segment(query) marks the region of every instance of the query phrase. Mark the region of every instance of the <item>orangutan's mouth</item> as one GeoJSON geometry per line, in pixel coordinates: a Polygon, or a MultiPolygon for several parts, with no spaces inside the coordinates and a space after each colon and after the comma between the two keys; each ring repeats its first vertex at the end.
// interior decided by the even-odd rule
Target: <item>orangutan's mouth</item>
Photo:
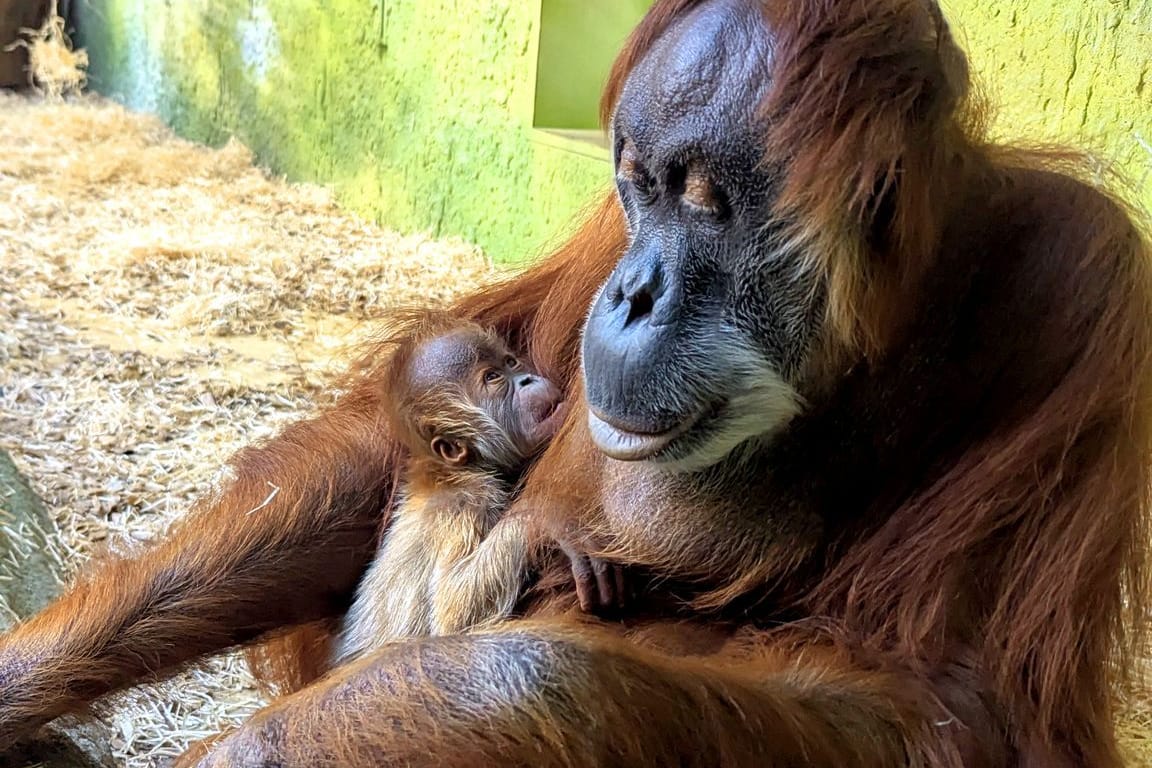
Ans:
{"type": "Polygon", "coordinates": [[[563,401],[559,399],[557,399],[547,406],[538,416],[538,421],[542,422],[546,421],[555,414],[563,401]]]}
{"type": "Polygon", "coordinates": [[[588,421],[592,439],[599,450],[610,458],[623,461],[639,461],[655,457],[665,450],[677,440],[694,429],[711,409],[701,409],[669,429],[658,433],[644,433],[620,427],[591,407],[588,413],[588,421]]]}
{"type": "Polygon", "coordinates": [[[533,414],[536,420],[536,424],[532,431],[536,439],[542,442],[550,440],[555,436],[563,422],[566,415],[565,400],[558,398],[539,411],[533,414]]]}

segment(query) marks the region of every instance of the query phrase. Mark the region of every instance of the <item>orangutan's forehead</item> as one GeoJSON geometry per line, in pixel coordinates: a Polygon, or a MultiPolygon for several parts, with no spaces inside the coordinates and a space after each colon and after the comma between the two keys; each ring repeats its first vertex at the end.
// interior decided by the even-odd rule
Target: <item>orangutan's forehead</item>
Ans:
{"type": "Polygon", "coordinates": [[[466,380],[479,363],[500,360],[500,350],[495,349],[492,340],[469,331],[457,331],[431,339],[421,345],[410,361],[408,377],[411,385],[416,388],[423,388],[451,381],[457,382],[466,380]]]}
{"type": "Polygon", "coordinates": [[[655,119],[654,131],[665,132],[674,121],[715,123],[719,114],[729,118],[753,108],[760,100],[759,93],[768,82],[771,57],[771,36],[758,0],[712,0],[703,4],[672,25],[652,47],[629,77],[619,107],[618,118],[639,133],[655,119]]]}

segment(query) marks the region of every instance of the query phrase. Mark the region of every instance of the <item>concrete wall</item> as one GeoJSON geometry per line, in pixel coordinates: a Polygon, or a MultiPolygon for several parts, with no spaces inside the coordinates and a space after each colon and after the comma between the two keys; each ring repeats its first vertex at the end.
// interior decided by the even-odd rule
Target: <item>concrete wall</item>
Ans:
{"type": "MultiPolygon", "coordinates": [[[[254,149],[262,162],[292,178],[331,183],[348,207],[393,227],[460,235],[483,246],[497,261],[515,260],[538,253],[611,178],[605,150],[585,137],[592,99],[615,48],[648,0],[185,0],[90,0],[77,4],[82,44],[90,47],[92,86],[137,108],[157,111],[186,136],[218,144],[234,133],[254,149]],[[539,28],[544,18],[613,26],[611,32],[539,28]],[[533,129],[534,120],[547,127],[573,129],[550,132],[533,129]],[[558,91],[577,106],[568,115],[558,91]],[[537,62],[542,96],[537,101],[537,62]],[[537,58],[540,38],[548,49],[537,58]]],[[[1084,140],[1132,176],[1144,204],[1152,205],[1152,0],[944,0],[979,73],[1003,109],[995,126],[999,135],[1084,140]]]]}

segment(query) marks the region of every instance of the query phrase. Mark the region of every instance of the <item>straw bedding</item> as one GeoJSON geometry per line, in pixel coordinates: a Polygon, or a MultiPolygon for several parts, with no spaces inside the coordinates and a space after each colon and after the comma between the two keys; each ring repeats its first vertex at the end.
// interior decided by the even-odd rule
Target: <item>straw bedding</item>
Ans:
{"type": "MultiPolygon", "coordinates": [[[[59,556],[73,572],[101,551],[122,551],[158,536],[209,485],[228,454],[303,415],[330,396],[324,385],[350,344],[369,331],[373,314],[397,301],[443,301],[494,272],[479,250],[465,243],[385,232],[340,211],[320,187],[287,184],[255,168],[245,148],[233,142],[217,151],[177,139],[156,119],[89,96],[63,104],[0,94],[0,328],[0,440],[55,513],[59,556]]],[[[115,751],[126,766],[151,766],[180,752],[187,742],[239,721],[262,703],[241,660],[230,655],[198,666],[166,684],[140,686],[116,697],[98,712],[115,727],[115,751]]],[[[1128,702],[1121,728],[1135,765],[1152,765],[1152,705],[1143,697],[1128,702]]]]}

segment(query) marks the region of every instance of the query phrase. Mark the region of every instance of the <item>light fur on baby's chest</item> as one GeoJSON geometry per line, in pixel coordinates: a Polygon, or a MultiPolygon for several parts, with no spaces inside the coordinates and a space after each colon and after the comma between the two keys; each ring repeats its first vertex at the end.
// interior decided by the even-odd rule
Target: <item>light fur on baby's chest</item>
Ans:
{"type": "Polygon", "coordinates": [[[404,492],[375,559],[362,580],[356,599],[345,620],[344,646],[348,650],[373,646],[382,640],[431,634],[433,624],[433,599],[437,583],[454,566],[474,553],[502,514],[507,503],[507,493],[494,489],[481,493],[471,493],[458,489],[426,489],[408,487],[404,492]]]}

